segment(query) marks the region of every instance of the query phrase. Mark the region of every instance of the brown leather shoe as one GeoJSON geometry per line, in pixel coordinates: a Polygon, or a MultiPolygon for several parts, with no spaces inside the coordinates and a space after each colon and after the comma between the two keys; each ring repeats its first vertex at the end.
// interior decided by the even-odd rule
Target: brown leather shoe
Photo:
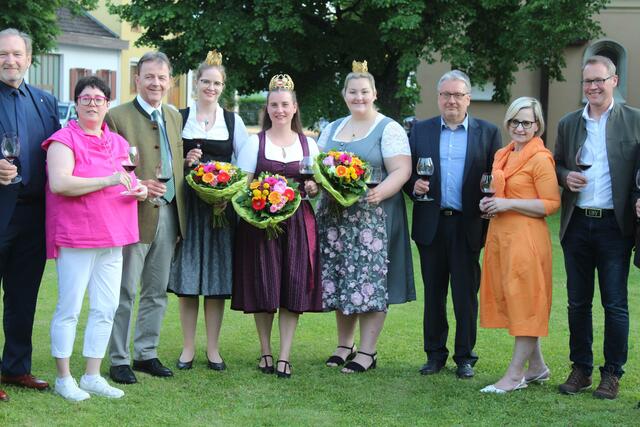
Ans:
{"type": "Polygon", "coordinates": [[[0,390],[0,401],[9,401],[9,397],[6,392],[5,392],[2,390],[0,390]]]}
{"type": "Polygon", "coordinates": [[[611,370],[607,370],[603,368],[600,368],[601,374],[601,379],[600,383],[597,388],[593,393],[593,397],[601,399],[608,399],[612,400],[616,398],[618,393],[619,387],[619,379],[611,370]]]}
{"type": "Polygon", "coordinates": [[[30,374],[23,374],[25,375],[13,376],[1,375],[0,382],[5,384],[9,384],[32,389],[41,390],[45,390],[49,388],[49,384],[45,381],[37,378],[30,374]]]}
{"type": "Polygon", "coordinates": [[[559,385],[559,391],[564,394],[572,395],[589,388],[592,386],[592,377],[584,374],[582,370],[574,366],[570,374],[565,383],[559,385]]]}

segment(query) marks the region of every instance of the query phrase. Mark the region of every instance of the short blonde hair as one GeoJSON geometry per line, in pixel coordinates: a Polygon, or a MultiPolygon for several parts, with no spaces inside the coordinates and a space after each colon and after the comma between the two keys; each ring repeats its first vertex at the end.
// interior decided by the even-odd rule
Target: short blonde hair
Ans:
{"type": "Polygon", "coordinates": [[[344,84],[342,91],[342,95],[345,97],[348,84],[351,80],[358,79],[363,79],[363,78],[368,80],[373,91],[377,93],[376,89],[375,80],[372,74],[365,72],[352,72],[347,75],[345,79],[344,84]]]}
{"type": "Polygon", "coordinates": [[[533,136],[540,136],[544,133],[545,125],[541,104],[537,99],[530,97],[520,97],[512,102],[506,112],[503,124],[504,129],[508,131],[509,121],[515,117],[521,109],[531,108],[534,115],[535,121],[538,125],[538,129],[533,136]]]}

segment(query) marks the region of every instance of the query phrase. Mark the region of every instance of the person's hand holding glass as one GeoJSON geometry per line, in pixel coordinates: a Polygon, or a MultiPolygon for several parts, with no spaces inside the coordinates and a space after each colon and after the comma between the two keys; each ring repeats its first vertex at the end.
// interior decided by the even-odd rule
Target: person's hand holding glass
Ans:
{"type": "Polygon", "coordinates": [[[434,165],[431,157],[422,157],[418,159],[416,166],[416,173],[421,177],[416,182],[414,186],[415,200],[419,202],[426,201],[433,201],[434,199],[428,196],[429,186],[429,178],[434,174],[434,165]]]}
{"type": "Polygon", "coordinates": [[[167,201],[162,197],[166,192],[166,184],[173,176],[172,166],[170,162],[162,162],[161,159],[155,169],[155,180],[148,180],[144,182],[148,189],[148,193],[152,198],[148,199],[151,203],[157,206],[163,206],[167,204],[167,201]]]}
{"type": "Polygon", "coordinates": [[[16,184],[21,182],[22,180],[21,176],[17,174],[17,170],[14,161],[19,157],[20,151],[20,143],[16,134],[8,133],[3,135],[2,140],[0,143],[1,152],[5,159],[10,165],[0,165],[0,182],[8,184],[16,184]],[[3,175],[6,176],[6,179],[1,179],[3,175]]]}
{"type": "Polygon", "coordinates": [[[304,187],[305,195],[301,200],[310,200],[309,196],[313,197],[317,194],[318,190],[317,184],[313,181],[314,169],[313,170],[314,162],[314,157],[310,156],[304,156],[299,163],[299,172],[301,176],[304,183],[304,187]]]}
{"type": "Polygon", "coordinates": [[[480,188],[482,193],[486,195],[480,202],[480,209],[483,213],[480,218],[489,219],[496,215],[488,213],[488,204],[491,200],[495,194],[495,190],[493,182],[493,175],[490,173],[483,173],[480,184],[480,188]]]}
{"type": "Polygon", "coordinates": [[[595,159],[595,156],[591,149],[585,144],[584,144],[577,150],[575,158],[576,166],[581,171],[571,171],[567,174],[566,181],[567,186],[572,192],[581,192],[587,184],[587,178],[584,173],[586,171],[592,166],[595,159]]]}

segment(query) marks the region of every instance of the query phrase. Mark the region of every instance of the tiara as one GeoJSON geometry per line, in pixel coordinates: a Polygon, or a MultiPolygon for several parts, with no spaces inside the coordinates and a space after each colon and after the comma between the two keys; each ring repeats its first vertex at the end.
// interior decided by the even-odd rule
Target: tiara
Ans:
{"type": "Polygon", "coordinates": [[[359,62],[355,60],[353,60],[352,65],[352,72],[359,73],[368,73],[368,69],[367,62],[365,59],[363,62],[359,62]]]}
{"type": "Polygon", "coordinates": [[[216,49],[209,51],[205,60],[205,63],[211,66],[220,66],[222,63],[222,54],[217,51],[216,49]]]}
{"type": "Polygon", "coordinates": [[[273,76],[269,84],[269,90],[283,89],[289,91],[294,91],[294,82],[288,74],[278,74],[273,76]]]}

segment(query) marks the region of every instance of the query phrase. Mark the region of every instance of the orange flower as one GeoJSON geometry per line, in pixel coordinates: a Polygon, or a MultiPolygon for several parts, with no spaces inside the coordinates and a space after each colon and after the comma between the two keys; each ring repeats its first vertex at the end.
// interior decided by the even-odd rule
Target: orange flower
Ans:
{"type": "Polygon", "coordinates": [[[206,183],[210,183],[214,180],[214,176],[213,173],[210,172],[205,174],[202,177],[202,181],[206,183]]]}
{"type": "Polygon", "coordinates": [[[347,175],[347,169],[345,166],[341,165],[340,165],[336,167],[336,175],[339,177],[343,177],[347,175]]]}
{"type": "Polygon", "coordinates": [[[281,197],[280,193],[274,191],[270,193],[268,197],[270,203],[273,204],[277,204],[281,202],[281,197]]]}
{"type": "Polygon", "coordinates": [[[260,185],[260,182],[256,180],[254,180],[250,185],[250,189],[252,190],[256,190],[260,185]]]}

